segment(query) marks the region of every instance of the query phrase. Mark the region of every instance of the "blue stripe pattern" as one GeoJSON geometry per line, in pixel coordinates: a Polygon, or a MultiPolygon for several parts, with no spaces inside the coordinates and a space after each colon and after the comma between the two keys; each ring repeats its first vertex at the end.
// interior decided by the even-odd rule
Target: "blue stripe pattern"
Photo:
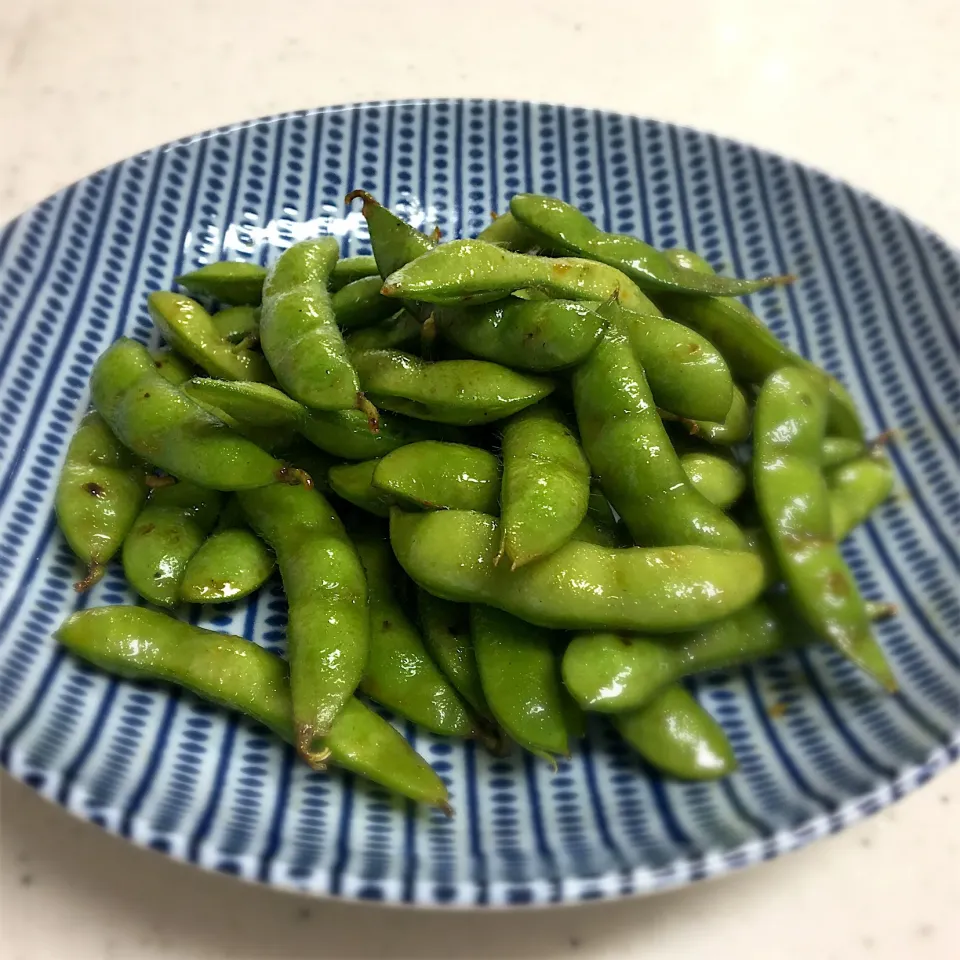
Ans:
{"type": "MultiPolygon", "coordinates": [[[[312,893],[389,902],[460,906],[552,903],[616,897],[673,887],[768,859],[840,829],[902,797],[957,757],[960,746],[960,375],[960,259],[943,241],[874,199],[817,172],[736,143],[666,124],[584,109],[508,101],[379,102],[289,114],[211,131],[128,159],[46,199],[0,232],[0,759],[12,773],[77,815],[152,849],[231,875],[312,893]],[[663,781],[640,763],[606,722],[591,718],[586,739],[555,771],[528,755],[491,756],[474,744],[451,743],[396,723],[449,786],[457,817],[417,809],[350,775],[312,773],[261,728],[164,686],[109,678],[57,649],[51,634],[63,617],[86,604],[136,603],[116,564],[86,597],[72,593],[77,567],[51,519],[53,489],[69,437],[87,405],[89,369],[98,353],[121,333],[154,342],[144,298],[185,270],[222,258],[270,263],[292,242],[322,233],[337,235],[344,255],[370,252],[365,222],[342,198],[359,186],[416,224],[448,238],[476,235],[518,190],[552,193],[573,202],[604,228],[640,235],[659,246],[690,245],[720,270],[743,275],[796,272],[798,284],[754,294],[748,301],[780,338],[826,367],[852,391],[872,432],[894,429],[898,494],[844,545],[865,595],[897,603],[901,615],[877,629],[903,683],[899,694],[881,698],[838,654],[822,648],[698,679],[689,687],[729,733],[741,769],[721,785],[663,781]]],[[[250,601],[182,613],[205,628],[240,634],[280,654],[285,648],[286,603],[277,580],[250,601]]]]}

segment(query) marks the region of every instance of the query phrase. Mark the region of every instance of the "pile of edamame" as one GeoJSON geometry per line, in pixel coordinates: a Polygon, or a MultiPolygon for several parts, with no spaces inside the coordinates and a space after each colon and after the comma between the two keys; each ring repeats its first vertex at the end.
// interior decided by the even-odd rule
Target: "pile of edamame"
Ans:
{"type": "Polygon", "coordinates": [[[371,700],[439,735],[477,738],[498,751],[511,741],[548,760],[567,755],[584,730],[584,711],[604,712],[649,765],[677,778],[710,779],[731,773],[737,762],[722,729],[682,684],[686,676],[758,660],[809,642],[829,642],[888,690],[897,684],[870,626],[888,608],[864,601],[837,545],[890,494],[893,474],[880,444],[867,444],[854,404],[839,382],[787,348],[735,297],[791,278],[730,279],[688,250],[656,250],[635,237],[604,233],[576,208],[550,197],[519,194],[479,237],[439,244],[358,190],[374,255],[340,259],[334,237],[294,243],[269,270],[252,263],[215,262],[177,279],[186,292],[151,293],[148,309],[167,346],[155,352],[130,339],[117,340],[97,361],[90,380],[93,405],[70,444],[55,500],[60,527],[87,570],[78,590],[93,585],[116,555],[132,588],[151,605],[88,608],[71,615],[56,634],[76,654],[122,676],[167,680],[249,716],[276,731],[314,768],[342,765],[412,799],[448,808],[445,784],[393,726],[367,705],[371,700]],[[162,612],[183,604],[231,602],[259,590],[277,566],[289,606],[286,660],[240,638],[200,629],[162,612]]]}

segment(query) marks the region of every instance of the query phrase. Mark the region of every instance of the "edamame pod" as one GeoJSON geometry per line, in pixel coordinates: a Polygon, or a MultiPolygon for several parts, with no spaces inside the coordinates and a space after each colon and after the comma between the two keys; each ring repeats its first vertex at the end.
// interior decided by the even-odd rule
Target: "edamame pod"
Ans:
{"type": "Polygon", "coordinates": [[[218,311],[211,316],[212,325],[220,339],[234,344],[238,344],[251,338],[259,339],[259,324],[260,312],[259,308],[250,306],[232,306],[218,311]]]}
{"type": "Polygon", "coordinates": [[[878,449],[869,455],[846,463],[827,472],[826,477],[832,533],[837,542],[843,540],[889,497],[893,486],[893,475],[890,462],[878,449]]]}
{"type": "Polygon", "coordinates": [[[411,354],[392,350],[351,352],[361,387],[377,407],[423,420],[465,426],[491,422],[505,417],[535,403],[553,391],[554,385],[551,381],[514,371],[501,365],[479,360],[455,360],[427,362],[411,354]]]}
{"type": "Polygon", "coordinates": [[[234,346],[221,337],[212,318],[200,304],[183,295],[166,291],[155,291],[148,296],[148,306],[150,315],[159,332],[175,350],[215,377],[231,380],[246,380],[263,381],[272,379],[271,372],[263,356],[242,346],[234,346]]]}
{"type": "Polygon", "coordinates": [[[743,468],[724,450],[701,449],[703,450],[687,450],[680,453],[680,463],[688,479],[694,487],[713,504],[723,510],[727,510],[738,500],[745,490],[747,479],[743,468]]]}
{"type": "Polygon", "coordinates": [[[179,482],[153,490],[147,503],[138,516],[123,544],[123,566],[126,580],[141,597],[160,606],[173,607],[180,601],[181,584],[191,558],[195,555],[214,526],[221,507],[222,497],[219,493],[199,487],[188,481],[179,482]]]}
{"type": "Polygon", "coordinates": [[[436,664],[452,683],[458,692],[480,717],[492,721],[492,716],[483,692],[470,632],[469,615],[469,606],[440,599],[418,588],[417,597],[419,620],[425,646],[436,664]]]}
{"type": "Polygon", "coordinates": [[[337,240],[331,236],[298,243],[287,249],[268,273],[264,283],[260,330],[260,341],[264,354],[279,382],[290,395],[308,407],[324,410],[350,409],[357,406],[359,389],[356,375],[348,359],[344,341],[336,322],[327,285],[339,251],[337,240]]]}
{"type": "Polygon", "coordinates": [[[362,190],[355,190],[346,196],[345,201],[348,206],[356,199],[362,200],[362,213],[368,225],[370,243],[380,276],[384,279],[405,264],[434,248],[435,244],[431,239],[381,205],[372,195],[362,190]]]}
{"type": "Polygon", "coordinates": [[[663,772],[684,780],[712,780],[726,776],[735,771],[737,763],[730,743],[719,724],[681,685],[668,687],[645,706],[634,712],[618,715],[613,721],[621,735],[646,761],[663,772]]]}
{"type": "Polygon", "coordinates": [[[473,722],[455,691],[428,655],[422,638],[400,605],[393,585],[401,575],[394,562],[388,541],[370,530],[357,536],[356,545],[367,576],[371,625],[369,654],[361,686],[362,691],[376,701],[429,730],[440,735],[469,737],[475,734],[473,722]]]}
{"type": "Polygon", "coordinates": [[[261,301],[263,284],[267,271],[262,265],[245,261],[217,261],[203,266],[189,273],[175,278],[176,282],[195,295],[212,297],[227,305],[258,306],[261,301]]]}
{"type": "Polygon", "coordinates": [[[734,387],[730,372],[723,358],[713,345],[694,331],[653,311],[645,315],[625,309],[616,302],[599,305],[596,312],[607,321],[615,321],[628,336],[634,355],[642,368],[657,406],[677,416],[694,419],[723,421],[730,409],[734,387]]]}
{"type": "Polygon", "coordinates": [[[661,409],[660,414],[663,420],[678,420],[691,436],[711,444],[728,446],[744,442],[750,435],[753,419],[752,412],[744,391],[734,383],[730,407],[724,420],[720,422],[676,418],[666,411],[661,409]]]}
{"type": "Polygon", "coordinates": [[[420,348],[423,324],[408,309],[402,309],[378,324],[351,332],[345,339],[349,354],[372,350],[399,349],[415,352],[420,348]]]}
{"type": "Polygon", "coordinates": [[[551,632],[531,625],[491,607],[476,604],[470,606],[470,623],[475,655],[485,698],[496,720],[509,736],[527,750],[551,760],[556,755],[568,756],[568,738],[558,665],[554,650],[554,637],[551,632]]]}
{"type": "Polygon", "coordinates": [[[754,489],[757,503],[792,599],[802,615],[819,634],[891,691],[896,688],[895,678],[872,632],[864,602],[833,537],[827,485],[819,465],[827,418],[827,393],[822,378],[801,367],[787,367],[769,376],[761,390],[756,409],[753,467],[754,489]]]}
{"type": "MultiPolygon", "coordinates": [[[[241,712],[269,728],[290,744],[296,741],[287,666],[283,660],[242,638],[205,630],[148,609],[130,606],[115,606],[77,611],[57,630],[56,638],[74,653],[101,668],[127,678],[169,681],[217,704],[241,712]]],[[[433,770],[389,723],[351,696],[334,721],[326,741],[331,761],[413,800],[433,804],[450,813],[445,786],[433,770]]]]}
{"type": "Polygon", "coordinates": [[[396,302],[380,294],[382,279],[377,275],[362,278],[347,284],[332,295],[331,304],[337,324],[341,330],[355,329],[373,325],[388,318],[396,312],[396,302]]]}
{"type": "Polygon", "coordinates": [[[754,280],[728,278],[683,269],[670,261],[663,253],[634,236],[605,233],[577,208],[558,199],[534,194],[518,194],[511,199],[510,210],[516,220],[531,230],[548,247],[569,254],[591,258],[621,270],[643,289],[676,291],[686,294],[721,296],[735,296],[791,281],[793,277],[764,277],[754,280]]]}
{"type": "Polygon", "coordinates": [[[198,377],[183,386],[187,395],[235,418],[242,423],[271,428],[292,425],[315,446],[339,459],[364,460],[379,457],[408,443],[441,436],[441,428],[436,425],[388,413],[379,413],[375,431],[366,412],[359,410],[325,411],[309,410],[279,390],[264,384],[221,381],[198,377]]]}
{"type": "Polygon", "coordinates": [[[355,255],[355,256],[339,259],[335,265],[331,274],[329,285],[330,290],[334,293],[347,285],[363,278],[377,276],[378,272],[376,261],[372,255],[355,255]]]}
{"type": "MultiPolygon", "coordinates": [[[[502,542],[502,549],[514,569],[552,553],[570,539],[586,516],[590,494],[590,466],[576,438],[556,408],[542,402],[508,420],[503,432],[502,542]]],[[[490,514],[495,511],[474,507],[490,514]]]]}
{"type": "Polygon", "coordinates": [[[394,507],[391,512],[391,540],[397,559],[412,579],[429,592],[444,599],[490,605],[540,626],[564,629],[618,629],[653,632],[690,630],[732,613],[753,601],[763,587],[763,566],[753,553],[692,546],[653,549],[635,548],[611,549],[572,540],[548,557],[514,571],[497,562],[500,534],[496,518],[470,511],[442,511],[406,513],[394,507]]]}
{"type": "Polygon", "coordinates": [[[179,386],[197,374],[196,368],[188,361],[171,349],[152,350],[150,353],[158,373],[169,383],[175,386],[179,386]]]}
{"type": "Polygon", "coordinates": [[[78,592],[87,589],[102,577],[105,566],[118,550],[132,527],[146,497],[145,469],[116,438],[100,415],[92,410],[84,416],[70,442],[57,484],[54,503],[58,524],[71,549],[87,567],[86,576],[75,585],[78,592]]]}
{"type": "Polygon", "coordinates": [[[483,449],[467,445],[434,441],[422,441],[406,445],[390,453],[377,463],[373,476],[373,485],[387,495],[390,502],[422,509],[449,509],[472,510],[494,514],[498,512],[501,485],[500,466],[497,457],[483,449]]]}
{"type": "Polygon", "coordinates": [[[692,544],[742,550],[747,543],[736,524],[694,488],[686,476],[656,410],[644,373],[634,355],[627,335],[616,322],[609,324],[597,348],[573,374],[574,401],[583,448],[608,500],[623,519],[636,543],[647,546],[692,544]]]}
{"type": "Polygon", "coordinates": [[[494,217],[490,224],[477,235],[477,239],[500,246],[514,252],[530,252],[542,246],[541,240],[531,231],[517,221],[513,214],[508,211],[494,217]]]}
{"type": "Polygon", "coordinates": [[[386,278],[382,291],[385,295],[441,304],[455,304],[467,298],[494,299],[520,291],[532,290],[561,299],[597,301],[617,300],[624,307],[643,313],[654,310],[652,303],[627,276],[617,269],[591,260],[570,258],[552,258],[516,253],[480,240],[455,240],[435,248],[396,270],[386,278]]]}
{"type": "Polygon", "coordinates": [[[378,458],[357,463],[339,464],[329,467],[328,478],[330,489],[343,499],[378,517],[387,518],[394,499],[373,484],[375,470],[380,462],[378,458]]]}
{"type": "Polygon", "coordinates": [[[366,583],[360,560],[337,515],[317,489],[276,485],[240,493],[240,504],[251,526],[275,551],[289,607],[287,633],[297,750],[313,766],[321,765],[330,751],[325,741],[336,718],[360,682],[367,656],[370,630],[366,583]]]}
{"type": "Polygon", "coordinates": [[[180,583],[180,600],[192,603],[218,603],[234,601],[250,595],[264,584],[275,568],[275,558],[263,541],[252,532],[245,522],[236,498],[232,497],[223,508],[214,531],[189,560],[180,583]]]}
{"type": "Polygon", "coordinates": [[[837,437],[827,436],[822,444],[821,457],[822,465],[824,469],[840,466],[850,461],[865,455],[867,451],[866,445],[861,441],[847,437],[837,437]]]}
{"type": "Polygon", "coordinates": [[[513,296],[490,303],[467,307],[438,308],[433,315],[444,338],[469,354],[519,369],[537,372],[547,372],[571,367],[582,361],[594,347],[604,326],[604,320],[594,311],[598,304],[588,301],[558,300],[523,300],[513,296]]]}
{"type": "Polygon", "coordinates": [[[791,648],[796,642],[783,617],[769,604],[758,601],[727,617],[705,626],[699,630],[666,638],[608,633],[577,634],[568,644],[562,662],[564,683],[575,700],[586,710],[614,713],[635,709],[649,702],[657,693],[686,676],[752,662],[791,648]]]}
{"type": "Polygon", "coordinates": [[[95,363],[91,378],[91,389],[94,406],[122,443],[145,460],[184,480],[189,480],[207,489],[234,490],[263,486],[286,480],[289,476],[282,463],[205,411],[161,375],[147,349],[133,340],[122,338],[113,343],[95,363]]]}

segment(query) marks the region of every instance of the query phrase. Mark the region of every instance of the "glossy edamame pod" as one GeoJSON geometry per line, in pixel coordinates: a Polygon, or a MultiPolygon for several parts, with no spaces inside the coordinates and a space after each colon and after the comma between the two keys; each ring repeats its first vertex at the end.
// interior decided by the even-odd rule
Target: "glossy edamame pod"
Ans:
{"type": "Polygon", "coordinates": [[[746,488],[747,479],[744,470],[726,450],[705,448],[696,450],[686,450],[680,453],[680,463],[690,483],[713,504],[723,510],[728,510],[740,497],[746,488]]]}
{"type": "Polygon", "coordinates": [[[289,476],[282,463],[204,410],[162,376],[146,348],[132,340],[121,338],[113,343],[95,363],[91,378],[92,402],[113,432],[123,444],[147,461],[180,478],[210,489],[233,490],[263,486],[286,480],[289,476]]]}
{"type": "Polygon", "coordinates": [[[642,368],[657,406],[679,417],[722,421],[729,411],[733,397],[734,385],[726,362],[713,345],[691,329],[664,317],[654,310],[646,315],[627,310],[619,304],[611,302],[597,306],[597,314],[608,321],[615,321],[628,336],[633,353],[642,368]]]}
{"type": "Polygon", "coordinates": [[[327,285],[339,251],[338,242],[333,236],[298,242],[287,249],[269,271],[264,282],[260,330],[260,341],[265,356],[282,387],[294,398],[308,407],[324,410],[350,409],[358,405],[359,383],[348,358],[344,341],[336,322],[327,285]]]}
{"type": "Polygon", "coordinates": [[[261,301],[263,284],[267,271],[262,265],[246,261],[217,261],[202,266],[191,272],[175,278],[176,282],[195,295],[212,297],[227,305],[258,306],[261,301]]]}
{"type": "Polygon", "coordinates": [[[489,225],[479,233],[476,239],[495,244],[513,252],[530,252],[542,246],[541,240],[531,231],[517,221],[513,214],[508,211],[495,216],[489,225]]]}
{"type": "Polygon", "coordinates": [[[159,332],[173,348],[213,376],[225,379],[263,381],[272,379],[271,371],[262,355],[243,346],[231,344],[221,337],[212,318],[200,304],[186,296],[168,291],[155,291],[148,296],[149,313],[159,332]]]}
{"type": "Polygon", "coordinates": [[[617,322],[609,324],[597,348],[572,375],[574,402],[583,448],[608,500],[623,519],[636,543],[646,546],[693,544],[743,550],[746,541],[736,524],[694,488],[688,480],[657,413],[644,373],[633,353],[628,337],[617,322]]]}
{"type": "Polygon", "coordinates": [[[413,580],[429,592],[444,599],[490,605],[538,625],[563,629],[619,629],[646,631],[685,631],[735,612],[755,599],[763,585],[762,563],[750,552],[718,550],[697,546],[649,549],[639,548],[609,549],[579,541],[570,541],[548,557],[512,572],[505,564],[497,564],[500,534],[496,518],[470,511],[439,511],[408,514],[394,507],[391,512],[391,540],[397,559],[413,580]]]}
{"type": "Polygon", "coordinates": [[[123,567],[126,580],[141,597],[159,606],[174,607],[180,600],[181,583],[190,560],[195,555],[214,526],[222,504],[222,495],[182,480],[174,484],[153,490],[145,507],[141,510],[123,544],[123,567]]]}
{"type": "MultiPolygon", "coordinates": [[[[504,427],[502,448],[503,474],[501,519],[502,549],[514,570],[552,553],[570,539],[586,516],[590,494],[590,466],[576,437],[556,408],[548,404],[540,403],[510,419],[504,427]]],[[[490,514],[495,511],[474,507],[490,514]]]]}
{"type": "Polygon", "coordinates": [[[740,295],[792,280],[788,277],[764,277],[753,280],[721,277],[678,267],[660,251],[632,235],[605,233],[577,208],[558,199],[534,194],[518,194],[511,199],[510,210],[516,220],[531,230],[549,248],[569,254],[590,258],[621,270],[643,289],[675,291],[686,294],[721,296],[740,295]]]}
{"type": "Polygon", "coordinates": [[[568,756],[568,737],[558,663],[554,651],[554,636],[551,631],[536,627],[492,607],[473,603],[470,608],[470,624],[474,652],[484,694],[494,718],[509,736],[527,750],[551,760],[556,755],[568,756]]]}
{"type": "Polygon", "coordinates": [[[440,599],[418,588],[417,599],[419,621],[424,643],[429,654],[466,702],[479,716],[487,720],[493,719],[484,695],[474,652],[469,620],[469,606],[440,599]]]}
{"type": "Polygon", "coordinates": [[[336,292],[349,284],[361,279],[378,275],[378,270],[375,258],[371,255],[355,255],[355,256],[339,259],[335,265],[331,274],[329,285],[331,292],[336,292]]]}
{"type": "Polygon", "coordinates": [[[473,722],[456,692],[428,655],[422,638],[398,601],[394,586],[401,574],[393,560],[386,534],[368,530],[356,535],[356,543],[367,577],[371,626],[369,655],[360,688],[369,697],[423,727],[439,735],[469,737],[475,734],[473,722]]]}
{"type": "Polygon", "coordinates": [[[421,441],[398,448],[378,462],[373,477],[374,486],[387,495],[390,502],[422,509],[449,509],[472,510],[493,514],[498,513],[501,484],[499,461],[496,456],[486,450],[468,445],[435,441],[421,441]]]}
{"type": "Polygon", "coordinates": [[[480,240],[455,240],[435,248],[391,273],[385,280],[382,291],[385,295],[440,304],[455,304],[467,298],[493,299],[521,291],[533,290],[555,298],[594,301],[617,300],[622,306],[642,313],[653,310],[651,302],[628,277],[615,268],[591,260],[571,258],[552,258],[516,253],[480,240]]]}
{"type": "Polygon", "coordinates": [[[375,325],[351,332],[345,339],[349,354],[362,351],[386,349],[400,349],[415,352],[420,348],[423,324],[406,308],[395,313],[387,319],[375,325]]]}
{"type": "Polygon", "coordinates": [[[362,190],[355,190],[346,196],[345,201],[348,206],[356,199],[362,200],[362,214],[367,222],[371,246],[380,276],[384,279],[405,264],[434,248],[435,244],[431,239],[381,205],[372,195],[362,190]]]}
{"type": "Polygon", "coordinates": [[[567,646],[562,663],[564,684],[575,700],[586,710],[614,713],[635,709],[649,702],[657,693],[686,676],[748,663],[779,653],[797,644],[782,614],[767,602],[758,601],[725,618],[706,625],[699,630],[663,638],[602,632],[576,635],[567,646]]]}
{"type": "Polygon", "coordinates": [[[393,498],[373,484],[374,473],[380,461],[378,458],[355,463],[339,464],[329,467],[328,480],[331,490],[343,499],[376,516],[384,518],[388,517],[393,498]]]}
{"type": "Polygon", "coordinates": [[[337,515],[317,489],[275,485],[241,493],[239,501],[251,526],[275,551],[289,607],[287,633],[297,750],[313,766],[321,765],[330,751],[325,741],[336,718],[360,682],[367,656],[370,629],[366,582],[360,560],[337,515]]]}
{"type": "Polygon", "coordinates": [[[893,474],[890,462],[878,449],[868,455],[848,462],[827,472],[826,477],[832,533],[837,542],[846,538],[854,528],[864,522],[873,511],[889,497],[893,487],[893,474]]]}
{"type": "Polygon", "coordinates": [[[188,361],[171,349],[152,350],[150,353],[157,371],[166,381],[174,386],[179,386],[197,374],[196,368],[188,361]]]}
{"type": "Polygon", "coordinates": [[[412,354],[391,350],[352,351],[351,356],[362,388],[377,407],[420,419],[463,426],[486,423],[509,416],[547,396],[555,388],[552,381],[517,372],[501,365],[479,360],[455,360],[428,362],[412,354]]]}
{"type": "Polygon", "coordinates": [[[293,426],[315,446],[335,457],[343,459],[364,460],[381,456],[408,443],[441,436],[443,430],[437,425],[388,413],[378,413],[377,430],[373,429],[367,414],[360,410],[325,411],[309,410],[279,390],[264,384],[221,381],[198,377],[183,386],[187,395],[224,412],[242,423],[263,427],[276,428],[284,425],[293,426]]]}
{"type": "Polygon", "coordinates": [[[729,775],[736,770],[737,764],[732,747],[722,728],[688,691],[676,684],[659,693],[650,703],[636,711],[614,717],[614,723],[623,738],[649,763],[666,774],[685,780],[713,780],[729,775]]]}
{"type": "Polygon", "coordinates": [[[604,326],[604,320],[594,311],[598,304],[588,301],[558,300],[523,300],[513,296],[490,303],[473,306],[438,308],[433,315],[444,338],[466,352],[479,358],[534,372],[547,372],[571,367],[582,361],[594,347],[604,326]]]}
{"type": "Polygon", "coordinates": [[[827,423],[827,394],[822,378],[801,367],[788,367],[769,375],[761,390],[756,407],[753,466],[753,481],[757,504],[794,604],[815,631],[890,690],[897,688],[895,678],[872,632],[865,606],[854,579],[833,538],[827,486],[820,466],[821,450],[827,423]]]}
{"type": "Polygon", "coordinates": [[[101,579],[106,564],[117,552],[133,525],[146,497],[145,468],[116,438],[100,415],[92,410],[83,417],[70,443],[57,483],[54,505],[59,526],[71,549],[87,568],[86,576],[75,585],[78,592],[87,589],[101,579]]]}
{"type": "Polygon", "coordinates": [[[218,311],[211,316],[212,325],[220,339],[231,343],[238,344],[246,340],[259,337],[259,325],[260,311],[258,307],[246,306],[232,306],[218,311]]]}
{"type": "Polygon", "coordinates": [[[180,600],[192,603],[218,603],[234,601],[247,596],[259,589],[271,575],[276,565],[274,556],[263,541],[252,532],[244,520],[242,511],[235,497],[231,497],[221,511],[215,531],[207,537],[187,564],[180,583],[180,600]]]}
{"type": "Polygon", "coordinates": [[[380,292],[382,281],[379,275],[362,278],[354,281],[341,288],[332,295],[331,303],[336,321],[341,330],[355,329],[370,326],[386,319],[396,313],[396,302],[389,298],[382,296],[380,292]]]}
{"type": "Polygon", "coordinates": [[[821,450],[821,461],[824,469],[840,466],[850,461],[865,455],[868,451],[865,443],[861,441],[847,437],[835,437],[829,436],[824,439],[821,450]]]}
{"type": "Polygon", "coordinates": [[[659,413],[664,420],[678,420],[690,435],[711,444],[727,446],[743,442],[749,437],[753,422],[753,414],[745,393],[738,385],[734,384],[731,403],[727,414],[722,422],[676,418],[663,409],[659,413]]]}
{"type": "MultiPolygon", "coordinates": [[[[293,745],[296,741],[287,662],[245,639],[202,629],[142,607],[115,606],[81,610],[69,617],[57,631],[56,638],[72,652],[103,669],[127,678],[169,681],[219,705],[242,712],[293,745]]],[[[333,722],[326,743],[332,762],[414,800],[433,804],[450,813],[446,788],[433,770],[389,723],[351,696],[333,722]]]]}

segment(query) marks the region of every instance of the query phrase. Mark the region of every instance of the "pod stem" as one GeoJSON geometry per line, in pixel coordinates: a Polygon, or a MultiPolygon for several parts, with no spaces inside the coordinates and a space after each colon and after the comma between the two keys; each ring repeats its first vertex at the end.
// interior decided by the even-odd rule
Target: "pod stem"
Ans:
{"type": "Polygon", "coordinates": [[[319,738],[313,726],[308,724],[298,724],[296,730],[296,747],[299,754],[313,770],[322,771],[326,769],[328,760],[332,751],[325,745],[318,750],[313,746],[319,738]]]}
{"type": "Polygon", "coordinates": [[[103,577],[105,570],[105,566],[98,563],[91,563],[88,568],[86,575],[79,581],[74,584],[74,588],[77,593],[82,593],[88,590],[94,585],[103,577]]]}
{"type": "Polygon", "coordinates": [[[377,409],[369,399],[360,391],[357,395],[356,408],[363,412],[367,417],[369,427],[372,433],[379,433],[379,413],[377,409]]]}
{"type": "Polygon", "coordinates": [[[311,476],[304,469],[288,465],[284,465],[274,473],[278,482],[293,486],[301,485],[308,489],[313,489],[314,484],[311,476]]]}

